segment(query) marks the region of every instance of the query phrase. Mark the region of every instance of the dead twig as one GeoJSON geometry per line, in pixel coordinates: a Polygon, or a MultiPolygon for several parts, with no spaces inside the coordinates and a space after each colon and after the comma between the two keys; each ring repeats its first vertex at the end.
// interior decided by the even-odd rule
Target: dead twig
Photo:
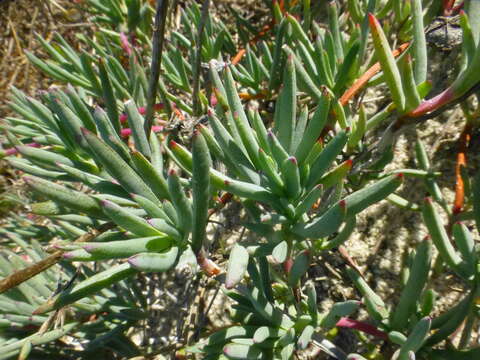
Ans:
{"type": "MultiPolygon", "coordinates": [[[[46,258],[24,269],[15,272],[0,281],[0,294],[26,281],[54,265],[61,260],[64,250],[58,250],[46,258]]],[[[77,243],[91,241],[96,237],[102,233],[115,227],[115,223],[108,222],[101,225],[100,227],[93,229],[79,237],[73,242],[77,243]]]]}
{"type": "Polygon", "coordinates": [[[156,97],[159,80],[163,48],[164,43],[165,27],[168,8],[168,0],[158,0],[157,2],[155,19],[152,43],[152,59],[149,83],[147,97],[147,103],[144,128],[148,138],[149,136],[153,122],[154,110],[154,105],[156,102],[156,97]]]}
{"type": "Polygon", "coordinates": [[[195,63],[194,67],[193,90],[193,95],[192,93],[193,101],[193,112],[194,116],[199,116],[201,112],[201,108],[198,94],[200,90],[199,88],[201,67],[201,60],[202,40],[206,21],[209,9],[210,0],[204,0],[202,6],[201,12],[201,16],[197,32],[195,63]]]}

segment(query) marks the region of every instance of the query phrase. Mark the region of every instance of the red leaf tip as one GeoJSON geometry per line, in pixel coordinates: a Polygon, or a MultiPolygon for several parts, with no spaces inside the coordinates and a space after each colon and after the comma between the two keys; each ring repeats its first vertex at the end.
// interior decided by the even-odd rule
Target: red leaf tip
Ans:
{"type": "Polygon", "coordinates": [[[377,18],[371,13],[369,11],[368,16],[369,22],[371,26],[376,26],[378,22],[377,18]]]}

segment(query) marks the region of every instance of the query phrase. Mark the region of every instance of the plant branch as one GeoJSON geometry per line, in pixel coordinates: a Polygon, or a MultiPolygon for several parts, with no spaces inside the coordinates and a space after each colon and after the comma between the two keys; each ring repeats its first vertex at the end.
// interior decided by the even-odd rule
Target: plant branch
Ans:
{"type": "Polygon", "coordinates": [[[463,210],[465,197],[465,192],[464,183],[462,175],[462,168],[465,168],[467,165],[467,159],[466,155],[468,147],[471,137],[471,133],[472,129],[471,125],[468,121],[463,130],[458,141],[458,150],[456,158],[455,177],[456,177],[455,186],[455,197],[454,204],[452,210],[453,214],[458,214],[463,210]]]}
{"type": "MultiPolygon", "coordinates": [[[[340,104],[343,106],[347,105],[350,99],[356,95],[368,82],[372,77],[378,73],[381,69],[380,63],[377,62],[373,65],[359,78],[358,78],[350,88],[346,90],[339,100],[340,104]]],[[[407,42],[401,45],[396,49],[392,51],[392,54],[395,58],[401,54],[409,47],[410,43],[407,42]]]]}
{"type": "Polygon", "coordinates": [[[202,5],[201,16],[197,32],[196,50],[194,71],[193,86],[193,115],[198,117],[201,113],[201,108],[199,98],[199,83],[201,68],[201,60],[202,40],[206,21],[210,4],[210,0],[204,0],[202,5]]]}
{"type": "Polygon", "coordinates": [[[168,7],[168,0],[157,0],[155,20],[152,42],[152,59],[149,83],[147,98],[147,106],[144,127],[147,138],[149,137],[152,124],[153,124],[154,106],[155,103],[160,73],[165,30],[166,18],[168,7]]]}
{"type": "MultiPolygon", "coordinates": [[[[15,272],[0,281],[0,294],[10,289],[19,285],[54,265],[61,260],[64,252],[63,250],[58,250],[46,258],[24,269],[15,272]]],[[[107,222],[97,228],[93,229],[77,238],[74,242],[76,243],[93,241],[92,240],[102,233],[115,227],[115,224],[111,222],[107,222]]]]}
{"type": "Polygon", "coordinates": [[[423,114],[420,116],[410,116],[407,113],[405,116],[397,118],[397,119],[392,125],[392,130],[396,131],[403,127],[407,125],[414,124],[430,119],[434,118],[438,116],[442,113],[454,107],[458,104],[467,99],[471,95],[480,89],[480,82],[476,84],[469,90],[462,95],[458,97],[438,108],[428,113],[423,114]]]}

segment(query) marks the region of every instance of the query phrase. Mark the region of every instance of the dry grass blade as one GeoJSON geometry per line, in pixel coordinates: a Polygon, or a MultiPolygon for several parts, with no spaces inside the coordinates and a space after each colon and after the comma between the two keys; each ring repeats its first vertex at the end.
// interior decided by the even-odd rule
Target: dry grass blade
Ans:
{"type": "MultiPolygon", "coordinates": [[[[24,269],[18,271],[8,276],[0,281],[0,294],[26,281],[56,264],[62,257],[64,251],[58,250],[46,258],[24,269]]],[[[79,237],[75,241],[76,243],[83,242],[88,242],[93,240],[97,236],[104,232],[113,228],[115,224],[108,222],[95,229],[91,230],[85,234],[79,237]]]]}

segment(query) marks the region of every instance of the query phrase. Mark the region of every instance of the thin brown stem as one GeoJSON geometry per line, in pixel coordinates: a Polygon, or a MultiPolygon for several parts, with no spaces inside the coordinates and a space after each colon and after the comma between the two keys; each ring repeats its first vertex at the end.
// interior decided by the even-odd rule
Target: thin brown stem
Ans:
{"type": "Polygon", "coordinates": [[[152,43],[152,59],[147,99],[147,103],[144,127],[147,138],[149,137],[153,122],[154,110],[154,105],[156,101],[156,97],[160,73],[161,64],[164,41],[165,28],[168,5],[168,0],[157,0],[156,11],[152,43]]]}
{"type": "MultiPolygon", "coordinates": [[[[26,281],[49,268],[61,260],[64,252],[63,250],[58,250],[46,258],[24,269],[15,272],[0,281],[0,294],[26,281]]],[[[108,222],[95,229],[93,229],[75,240],[75,243],[86,242],[92,241],[96,237],[102,233],[113,228],[115,224],[111,222],[108,222]]]]}
{"type": "Polygon", "coordinates": [[[200,116],[201,112],[201,109],[199,97],[199,89],[201,66],[201,58],[202,42],[204,30],[210,4],[210,0],[204,0],[202,5],[201,16],[200,21],[198,26],[197,35],[195,57],[194,75],[193,82],[193,112],[194,116],[200,116]]]}

